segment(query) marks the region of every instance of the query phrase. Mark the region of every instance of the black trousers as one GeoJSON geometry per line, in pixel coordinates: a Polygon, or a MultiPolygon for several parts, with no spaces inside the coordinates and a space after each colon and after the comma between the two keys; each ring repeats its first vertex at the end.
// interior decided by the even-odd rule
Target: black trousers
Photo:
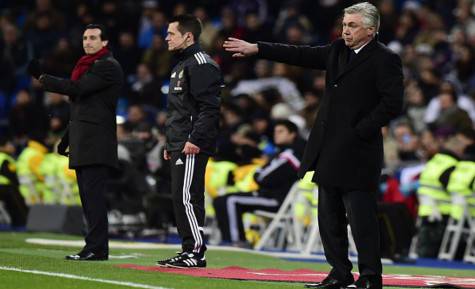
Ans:
{"type": "Polygon", "coordinates": [[[214,199],[213,204],[215,210],[219,228],[221,233],[222,240],[226,242],[233,242],[246,241],[243,223],[243,214],[246,212],[252,212],[256,210],[260,210],[274,212],[278,210],[281,204],[277,199],[261,197],[252,193],[233,193],[220,196],[214,199]]]}
{"type": "Polygon", "coordinates": [[[87,223],[87,233],[85,239],[86,245],[83,250],[101,254],[108,254],[108,228],[107,209],[105,197],[105,184],[110,179],[112,171],[110,167],[103,165],[93,165],[76,168],[77,179],[78,183],[80,196],[83,210],[87,223]]]}
{"type": "Polygon", "coordinates": [[[382,267],[380,253],[380,236],[377,215],[377,205],[376,194],[372,192],[349,190],[333,187],[319,186],[318,220],[321,237],[327,261],[332,267],[330,276],[342,281],[351,281],[353,278],[351,274],[352,264],[349,260],[348,255],[348,247],[349,245],[348,238],[347,226],[349,222],[358,253],[358,262],[359,272],[361,276],[382,275],[382,267]]]}
{"type": "Polygon", "coordinates": [[[174,213],[177,226],[178,232],[182,240],[182,250],[186,252],[192,252],[201,255],[207,250],[204,241],[204,233],[203,229],[205,217],[204,189],[205,171],[209,156],[204,154],[186,155],[179,152],[172,152],[170,164],[171,166],[171,189],[173,197],[174,213]]]}

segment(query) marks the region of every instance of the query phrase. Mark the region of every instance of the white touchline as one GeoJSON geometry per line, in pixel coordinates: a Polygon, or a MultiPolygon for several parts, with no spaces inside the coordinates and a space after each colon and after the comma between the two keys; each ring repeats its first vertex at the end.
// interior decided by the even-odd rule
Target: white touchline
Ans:
{"type": "Polygon", "coordinates": [[[138,288],[153,289],[171,289],[165,287],[155,286],[144,284],[136,283],[111,280],[96,278],[86,277],[77,275],[60,273],[43,271],[22,269],[20,268],[0,266],[0,270],[20,272],[41,275],[51,276],[64,278],[81,280],[97,282],[104,283],[119,285],[138,288]]]}

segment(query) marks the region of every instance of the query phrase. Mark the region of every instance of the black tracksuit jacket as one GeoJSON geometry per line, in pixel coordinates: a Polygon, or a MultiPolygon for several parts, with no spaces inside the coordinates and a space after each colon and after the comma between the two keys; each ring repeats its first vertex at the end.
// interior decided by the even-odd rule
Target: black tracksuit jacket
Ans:
{"type": "Polygon", "coordinates": [[[217,64],[204,52],[203,52],[198,44],[193,44],[177,55],[179,61],[172,70],[168,98],[168,112],[166,126],[166,139],[167,137],[166,150],[170,152],[182,151],[185,142],[189,141],[200,148],[200,152],[211,155],[215,152],[216,140],[218,132],[220,110],[219,109],[220,99],[219,101],[220,92],[223,82],[223,77],[217,64]]]}

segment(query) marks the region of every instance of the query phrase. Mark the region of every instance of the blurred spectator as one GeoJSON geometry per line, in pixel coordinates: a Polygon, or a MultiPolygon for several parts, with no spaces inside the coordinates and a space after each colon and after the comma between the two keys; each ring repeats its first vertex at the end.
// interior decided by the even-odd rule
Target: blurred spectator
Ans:
{"type": "Polygon", "coordinates": [[[217,140],[217,150],[215,156],[216,160],[227,160],[233,162],[238,162],[239,160],[238,156],[236,152],[236,145],[232,141],[231,136],[236,133],[239,128],[244,122],[244,114],[240,107],[233,103],[228,102],[224,102],[221,106],[221,116],[220,133],[217,140]]]}
{"type": "Polygon", "coordinates": [[[66,128],[69,122],[70,118],[70,105],[66,100],[66,96],[56,93],[52,93],[48,92],[46,99],[47,104],[46,105],[47,114],[49,118],[49,128],[52,133],[57,135],[61,135],[66,128]]]}
{"type": "MultiPolygon", "coordinates": [[[[446,92],[450,94],[453,94],[457,96],[457,100],[456,102],[458,107],[466,111],[469,115],[473,123],[475,123],[475,101],[471,98],[463,94],[458,94],[455,85],[449,81],[445,81],[440,84],[439,89],[440,93],[446,92]]],[[[424,118],[425,122],[430,123],[434,121],[440,113],[441,105],[440,98],[436,97],[429,102],[427,108],[426,113],[424,118]]]]}
{"type": "Polygon", "coordinates": [[[27,31],[27,37],[31,42],[33,46],[34,52],[35,57],[42,58],[46,56],[50,50],[52,45],[56,45],[61,36],[61,32],[60,27],[54,24],[53,15],[49,12],[45,11],[37,14],[34,19],[34,24],[32,28],[27,31]]]}
{"type": "Polygon", "coordinates": [[[167,46],[162,36],[155,34],[153,37],[151,46],[145,50],[143,55],[142,62],[146,64],[151,70],[153,75],[160,81],[167,79],[169,77],[171,60],[171,56],[167,49],[167,46]]]}
{"type": "Polygon", "coordinates": [[[419,25],[417,16],[415,12],[411,9],[405,9],[399,19],[395,32],[395,39],[403,45],[412,44],[419,30],[419,25]]]}
{"type": "Polygon", "coordinates": [[[118,151],[118,157],[123,161],[130,163],[132,167],[136,170],[145,171],[146,165],[146,152],[144,143],[141,139],[137,138],[134,132],[134,128],[136,130],[144,124],[142,122],[134,127],[130,122],[124,122],[117,125],[118,151]]]}
{"type": "Polygon", "coordinates": [[[283,37],[287,37],[288,41],[289,31],[288,33],[290,27],[298,27],[300,34],[304,31],[310,32],[312,29],[312,25],[310,21],[300,10],[300,4],[296,1],[289,1],[286,5],[280,12],[274,26],[274,35],[278,41],[283,41],[287,40],[283,37]]]}
{"type": "Polygon", "coordinates": [[[200,38],[200,43],[202,46],[204,50],[209,51],[213,46],[213,42],[215,39],[218,32],[218,29],[213,24],[209,18],[207,11],[204,7],[200,6],[194,10],[194,16],[198,18],[201,21],[202,25],[202,32],[200,38]]]}
{"type": "Polygon", "coordinates": [[[378,9],[380,13],[380,29],[379,40],[386,44],[390,42],[394,37],[394,31],[397,25],[398,17],[394,1],[390,0],[383,0],[379,2],[378,9]]]}
{"type": "Polygon", "coordinates": [[[119,34],[118,46],[114,51],[114,55],[123,68],[124,74],[126,79],[136,72],[137,66],[141,58],[141,53],[137,46],[135,41],[134,36],[130,31],[124,31],[119,34]]]}
{"type": "Polygon", "coordinates": [[[434,127],[438,130],[444,131],[448,134],[453,134],[459,130],[471,128],[473,127],[473,123],[468,114],[465,110],[460,109],[457,105],[457,98],[455,93],[447,91],[448,92],[441,92],[437,97],[440,105],[440,109],[436,116],[431,122],[426,116],[426,121],[428,121],[428,125],[434,127]]]}
{"type": "Polygon", "coordinates": [[[411,81],[406,85],[405,92],[405,100],[406,104],[405,109],[405,113],[410,121],[414,128],[415,132],[420,133],[425,129],[426,125],[424,121],[424,117],[426,113],[426,106],[424,96],[421,90],[415,81],[411,81]]]}
{"type": "Polygon", "coordinates": [[[11,111],[9,117],[10,131],[13,136],[18,139],[22,139],[28,136],[37,135],[46,135],[49,127],[48,119],[44,108],[35,104],[29,92],[25,90],[20,90],[16,96],[16,102],[11,111]]]}
{"type": "Polygon", "coordinates": [[[19,33],[18,28],[10,24],[2,26],[2,31],[3,37],[1,43],[1,48],[3,57],[4,57],[13,63],[15,70],[15,75],[20,75],[25,73],[26,66],[29,60],[33,58],[33,49],[30,43],[20,36],[20,31],[19,33]]]}
{"type": "MultiPolygon", "coordinates": [[[[274,87],[284,99],[293,109],[297,111],[303,108],[303,99],[294,82],[280,75],[268,76],[268,68],[263,66],[270,66],[271,64],[265,60],[261,60],[256,63],[255,71],[259,78],[251,80],[242,80],[238,82],[236,86],[231,92],[232,95],[244,94],[248,94],[252,95],[274,87]]],[[[276,67],[282,67],[282,64],[272,64],[276,67]]]]}
{"type": "Polygon", "coordinates": [[[300,115],[304,118],[305,122],[305,135],[309,134],[310,130],[312,126],[315,121],[320,103],[320,97],[322,96],[318,95],[315,91],[307,91],[304,95],[304,106],[300,111],[300,115]]]}
{"type": "Polygon", "coordinates": [[[267,14],[268,9],[267,0],[231,0],[230,3],[230,8],[235,11],[239,26],[244,26],[246,20],[247,22],[246,16],[251,13],[256,15],[259,22],[264,23],[268,19],[267,14]]]}
{"type": "Polygon", "coordinates": [[[141,123],[145,123],[146,121],[146,115],[144,110],[142,106],[137,104],[129,106],[127,113],[127,117],[126,122],[132,131],[134,131],[141,123]]]}
{"type": "Polygon", "coordinates": [[[16,84],[14,63],[10,57],[4,55],[0,55],[0,76],[1,74],[0,83],[0,95],[4,97],[5,97],[5,95],[9,96],[10,94],[14,92],[16,84]]]}
{"type": "Polygon", "coordinates": [[[78,60],[79,56],[75,52],[67,38],[60,38],[57,43],[53,50],[45,56],[44,65],[45,70],[51,73],[65,78],[69,78],[77,60],[78,60]]]}
{"type": "Polygon", "coordinates": [[[303,154],[304,142],[299,139],[297,126],[290,121],[286,120],[277,122],[274,131],[274,138],[273,140],[279,149],[277,154],[261,169],[256,172],[254,176],[255,181],[259,184],[259,189],[254,192],[241,192],[228,194],[215,198],[213,202],[223,242],[231,242],[235,245],[240,246],[246,242],[242,217],[245,212],[251,212],[257,210],[261,210],[274,212],[278,210],[293,183],[297,180],[297,171],[300,165],[300,160],[303,154]]]}
{"type": "Polygon", "coordinates": [[[64,15],[58,10],[54,7],[51,0],[35,0],[35,8],[27,17],[25,24],[25,30],[27,31],[31,29],[35,29],[38,25],[38,19],[44,15],[48,15],[48,19],[50,23],[51,27],[55,27],[57,29],[61,29],[65,28],[64,15]]]}
{"type": "Polygon", "coordinates": [[[79,3],[76,8],[76,15],[75,13],[76,18],[74,24],[70,27],[69,32],[69,38],[73,47],[77,51],[82,52],[82,38],[84,27],[95,22],[95,19],[89,7],[86,3],[79,3]]]}
{"type": "Polygon", "coordinates": [[[218,33],[218,35],[223,37],[226,38],[230,37],[241,38],[244,36],[244,28],[238,24],[237,17],[234,10],[229,7],[225,7],[222,9],[221,16],[221,20],[222,26],[218,33]]]}
{"type": "Polygon", "coordinates": [[[406,122],[400,122],[394,127],[393,131],[394,135],[397,145],[397,149],[399,160],[403,162],[414,161],[418,161],[419,159],[417,153],[419,146],[419,141],[417,136],[411,126],[406,122]]]}
{"type": "Polygon", "coordinates": [[[181,15],[188,14],[188,8],[186,3],[182,2],[177,2],[179,3],[175,3],[174,8],[173,6],[172,16],[176,16],[181,15]]]}
{"type": "Polygon", "coordinates": [[[426,130],[422,132],[421,137],[421,142],[420,153],[422,160],[426,161],[430,159],[440,150],[441,144],[438,139],[434,136],[433,132],[429,130],[426,130]]]}
{"type": "MultiPolygon", "coordinates": [[[[99,2],[101,6],[98,12],[96,21],[97,21],[105,26],[108,32],[110,45],[114,47],[117,45],[119,37],[120,30],[126,27],[124,19],[127,18],[121,9],[120,2],[115,0],[105,0],[100,2],[99,2]]],[[[128,19],[127,23],[131,23],[133,19],[128,19]]]]}
{"type": "Polygon", "coordinates": [[[152,107],[154,109],[164,109],[166,106],[164,102],[164,97],[161,91],[161,85],[159,81],[154,77],[149,67],[145,64],[139,64],[137,68],[136,79],[132,82],[130,99],[130,103],[133,104],[147,105],[152,107]]]}
{"type": "MultiPolygon", "coordinates": [[[[455,61],[455,71],[457,79],[462,83],[466,83],[470,80],[475,76],[475,57],[473,47],[466,45],[458,45],[454,47],[454,51],[453,49],[455,61]]],[[[475,87],[470,87],[472,89],[475,87]]],[[[467,90],[469,87],[466,87],[467,90]]]]}
{"type": "Polygon", "coordinates": [[[382,128],[383,143],[384,157],[384,167],[387,171],[392,172],[401,164],[399,157],[398,149],[398,145],[393,134],[391,132],[389,128],[386,126],[382,128]]]}
{"type": "Polygon", "coordinates": [[[259,40],[262,41],[271,41],[273,40],[271,28],[264,22],[260,19],[256,13],[248,13],[245,17],[245,36],[247,40],[254,42],[259,40]]]}
{"type": "Polygon", "coordinates": [[[144,49],[151,47],[153,40],[153,36],[156,34],[160,35],[163,38],[165,38],[167,29],[167,18],[164,12],[154,9],[146,9],[143,13],[141,20],[141,25],[139,28],[138,44],[139,48],[144,49]]]}
{"type": "Polygon", "coordinates": [[[150,125],[146,123],[142,123],[135,129],[134,136],[138,139],[143,142],[145,150],[146,166],[144,173],[150,174],[154,174],[163,166],[162,151],[164,147],[164,142],[159,142],[158,137],[154,134],[150,125]]]}

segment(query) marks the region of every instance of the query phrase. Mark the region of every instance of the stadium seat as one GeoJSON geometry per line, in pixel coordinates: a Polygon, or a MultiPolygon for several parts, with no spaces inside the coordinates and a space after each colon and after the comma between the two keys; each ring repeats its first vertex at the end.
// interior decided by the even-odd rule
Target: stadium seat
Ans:
{"type": "Polygon", "coordinates": [[[475,218],[472,214],[468,214],[469,232],[469,236],[467,242],[465,251],[463,261],[469,263],[474,263],[475,265],[475,218]]]}
{"type": "MultiPolygon", "coordinates": [[[[458,246],[461,244],[462,237],[465,233],[468,236],[470,229],[464,225],[469,223],[469,213],[466,201],[464,197],[458,199],[463,201],[463,207],[464,207],[462,215],[456,217],[452,216],[449,218],[444,234],[438,256],[438,259],[451,261],[455,258],[457,251],[458,246]]],[[[454,193],[451,194],[454,196],[454,193]]]]}
{"type": "Polygon", "coordinates": [[[254,247],[254,249],[259,250],[265,248],[263,247],[277,249],[291,248],[301,252],[309,252],[315,249],[315,244],[320,244],[318,229],[318,224],[316,221],[317,209],[316,204],[318,188],[315,184],[311,182],[312,174],[307,174],[303,179],[295,182],[289,191],[283,203],[277,212],[258,211],[254,212],[258,216],[271,219],[271,221],[254,247]]]}

